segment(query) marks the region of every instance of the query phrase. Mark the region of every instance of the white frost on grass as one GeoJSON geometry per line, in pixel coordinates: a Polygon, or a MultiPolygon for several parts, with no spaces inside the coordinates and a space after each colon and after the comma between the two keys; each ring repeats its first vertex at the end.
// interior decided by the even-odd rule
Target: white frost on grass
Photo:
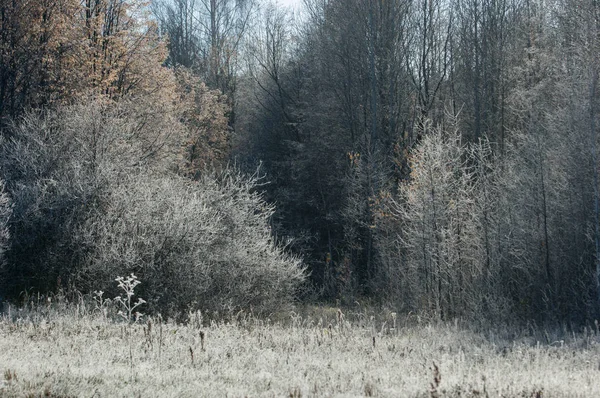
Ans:
{"type": "Polygon", "coordinates": [[[0,397],[40,396],[86,396],[113,397],[124,396],[175,397],[220,396],[290,396],[338,397],[371,395],[385,397],[410,396],[427,397],[431,395],[434,361],[439,367],[442,381],[437,389],[441,396],[535,396],[539,392],[545,397],[600,396],[600,337],[592,333],[573,337],[559,344],[537,344],[534,338],[521,338],[512,342],[487,338],[453,326],[414,326],[374,331],[372,326],[346,323],[342,328],[332,320],[333,327],[324,327],[316,321],[297,322],[287,326],[249,319],[233,324],[213,324],[202,329],[206,333],[205,350],[201,348],[200,329],[168,323],[162,325],[162,345],[159,325],[154,323],[148,336],[146,324],[132,325],[130,338],[133,345],[133,369],[130,364],[129,349],[123,324],[107,322],[100,317],[75,317],[71,315],[33,321],[0,320],[0,397]]]}

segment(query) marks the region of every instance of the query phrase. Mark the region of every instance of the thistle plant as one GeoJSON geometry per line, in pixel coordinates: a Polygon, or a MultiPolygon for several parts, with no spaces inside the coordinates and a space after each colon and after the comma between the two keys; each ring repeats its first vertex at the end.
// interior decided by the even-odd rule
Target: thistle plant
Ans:
{"type": "Polygon", "coordinates": [[[133,318],[135,323],[136,322],[143,317],[143,314],[134,310],[141,305],[146,303],[146,301],[139,297],[135,303],[133,301],[134,291],[135,287],[141,283],[132,272],[131,276],[126,277],[118,277],[115,279],[118,283],[119,287],[125,292],[126,297],[117,296],[114,300],[124,308],[117,313],[130,324],[133,318]]]}

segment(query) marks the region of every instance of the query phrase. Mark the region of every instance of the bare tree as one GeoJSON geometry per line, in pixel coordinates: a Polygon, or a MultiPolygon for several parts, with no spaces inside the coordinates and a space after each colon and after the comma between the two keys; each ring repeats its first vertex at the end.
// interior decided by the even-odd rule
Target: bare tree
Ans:
{"type": "Polygon", "coordinates": [[[0,266],[4,265],[4,255],[9,246],[10,235],[8,225],[12,212],[12,203],[10,199],[4,189],[4,182],[0,179],[0,266]]]}
{"type": "Polygon", "coordinates": [[[169,57],[167,61],[170,66],[174,67],[180,65],[189,68],[198,68],[200,65],[202,54],[200,39],[200,26],[197,19],[198,8],[200,5],[197,0],[176,0],[174,1],[161,1],[153,3],[153,13],[158,18],[162,32],[168,36],[169,44],[169,57]]]}
{"type": "Polygon", "coordinates": [[[237,86],[237,78],[240,68],[240,54],[243,48],[242,44],[248,31],[258,6],[257,0],[178,0],[174,2],[163,1],[154,6],[154,12],[160,22],[162,29],[170,38],[169,51],[170,55],[169,61],[173,66],[180,65],[191,68],[204,79],[209,88],[218,89],[227,96],[231,110],[229,116],[229,123],[232,128],[235,124],[235,98],[237,86]]]}
{"type": "Polygon", "coordinates": [[[402,244],[406,247],[408,259],[405,264],[406,269],[401,271],[412,283],[406,286],[417,296],[411,300],[419,305],[417,309],[429,311],[444,319],[450,317],[476,314],[479,309],[479,300],[482,296],[480,281],[484,271],[482,259],[483,240],[479,233],[480,223],[475,202],[476,192],[475,175],[468,166],[468,152],[455,128],[448,131],[431,128],[429,122],[425,124],[424,138],[411,155],[411,181],[400,186],[400,199],[392,208],[402,226],[402,244]]]}
{"type": "MultiPolygon", "coordinates": [[[[430,114],[439,96],[441,88],[447,77],[450,63],[450,45],[452,37],[453,21],[453,10],[444,2],[437,0],[423,0],[413,5],[411,26],[414,32],[405,50],[411,55],[406,59],[407,69],[411,71],[411,76],[418,98],[418,110],[423,121],[434,116],[430,114]]],[[[440,115],[435,115],[435,122],[440,122],[440,115]]]]}

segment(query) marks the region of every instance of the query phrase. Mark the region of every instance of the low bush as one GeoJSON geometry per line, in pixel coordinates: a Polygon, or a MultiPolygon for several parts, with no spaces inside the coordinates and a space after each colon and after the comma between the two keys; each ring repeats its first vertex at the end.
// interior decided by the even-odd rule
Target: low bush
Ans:
{"type": "Polygon", "coordinates": [[[273,210],[253,189],[256,182],[229,170],[217,177],[205,177],[198,181],[192,181],[184,177],[141,174],[116,182],[100,206],[91,213],[75,234],[78,245],[86,256],[78,273],[79,284],[90,289],[97,285],[109,290],[115,276],[134,272],[141,279],[140,295],[146,299],[151,309],[178,313],[191,307],[220,312],[252,308],[257,312],[269,312],[277,310],[290,303],[303,277],[302,261],[286,254],[273,240],[268,222],[273,210]]]}

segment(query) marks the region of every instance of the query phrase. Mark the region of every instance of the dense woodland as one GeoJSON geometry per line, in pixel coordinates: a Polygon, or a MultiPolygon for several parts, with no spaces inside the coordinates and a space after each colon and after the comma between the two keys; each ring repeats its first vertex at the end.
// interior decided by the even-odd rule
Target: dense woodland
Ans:
{"type": "Polygon", "coordinates": [[[600,59],[600,4],[593,0],[306,0],[300,12],[256,0],[0,0],[0,258],[0,296],[16,300],[31,293],[115,291],[114,277],[136,273],[150,310],[175,313],[192,308],[224,312],[245,309],[267,314],[297,300],[321,300],[348,305],[379,302],[401,312],[451,319],[583,322],[600,316],[600,247],[597,137],[600,59]]]}

